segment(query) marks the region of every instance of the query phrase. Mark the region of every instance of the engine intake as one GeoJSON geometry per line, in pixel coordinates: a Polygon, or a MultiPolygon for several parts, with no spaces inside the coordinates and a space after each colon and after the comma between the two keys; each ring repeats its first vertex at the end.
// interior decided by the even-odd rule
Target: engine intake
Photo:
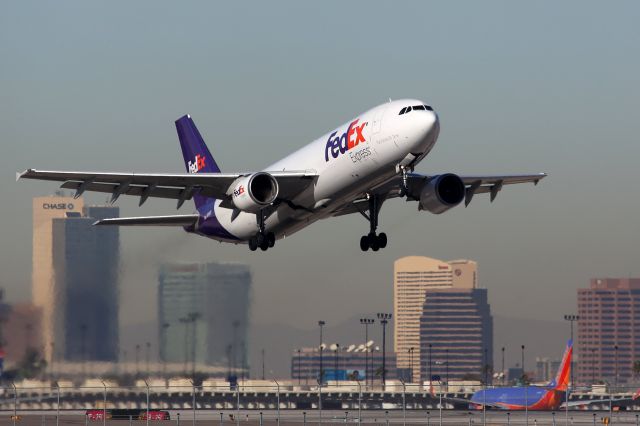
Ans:
{"type": "Polygon", "coordinates": [[[251,175],[240,177],[232,184],[232,196],[233,204],[240,210],[253,213],[257,212],[265,206],[272,204],[276,200],[279,190],[277,181],[271,174],[264,172],[259,172],[251,175]]]}
{"type": "Polygon", "coordinates": [[[419,206],[419,210],[426,210],[435,214],[440,214],[459,204],[464,199],[465,193],[465,186],[461,178],[454,174],[449,173],[438,175],[430,179],[423,187],[420,195],[419,206]]]}

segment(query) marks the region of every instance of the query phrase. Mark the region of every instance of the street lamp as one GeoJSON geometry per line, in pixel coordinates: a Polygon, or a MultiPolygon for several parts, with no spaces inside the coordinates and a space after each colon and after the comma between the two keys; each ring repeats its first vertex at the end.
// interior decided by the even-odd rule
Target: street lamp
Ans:
{"type": "MultiPolygon", "coordinates": [[[[301,349],[297,349],[298,359],[298,385],[301,385],[301,373],[302,375],[301,368],[301,349]]],[[[263,370],[263,381],[264,379],[264,368],[263,370]]]]}
{"type": "Polygon", "coordinates": [[[368,359],[368,355],[369,351],[368,344],[369,339],[368,338],[368,326],[374,323],[375,321],[374,319],[370,318],[361,318],[359,322],[365,326],[365,342],[364,346],[365,354],[365,385],[369,378],[368,359]]]}
{"type": "Polygon", "coordinates": [[[383,358],[382,373],[382,377],[383,391],[385,390],[386,380],[386,326],[388,322],[392,317],[392,313],[378,313],[377,316],[381,323],[383,328],[383,358]]]}
{"type": "MultiPolygon", "coordinates": [[[[578,321],[580,316],[571,314],[566,314],[568,315],[564,315],[564,320],[569,321],[570,323],[570,335],[571,343],[573,346],[573,325],[574,321],[578,321]]],[[[571,358],[570,367],[570,388],[573,389],[574,385],[574,368],[573,357],[571,358]]]]}
{"type": "Polygon", "coordinates": [[[323,377],[323,328],[326,323],[326,322],[322,320],[318,320],[318,325],[320,329],[320,336],[319,353],[320,357],[319,361],[320,361],[318,381],[320,386],[322,385],[323,377]]]}
{"type": "Polygon", "coordinates": [[[334,380],[338,381],[338,353],[340,346],[337,342],[335,345],[334,354],[335,358],[334,363],[334,380]]]}
{"type": "Polygon", "coordinates": [[[150,360],[150,354],[151,344],[150,342],[146,342],[146,360],[145,358],[146,364],[146,374],[148,378],[150,374],[150,364],[149,366],[150,360]]]}
{"type": "Polygon", "coordinates": [[[410,369],[409,373],[410,382],[413,383],[413,354],[414,348],[412,347],[411,346],[408,350],[408,351],[410,358],[410,369]]]}
{"type": "Polygon", "coordinates": [[[135,363],[136,373],[136,377],[139,377],[140,372],[139,371],[139,362],[140,348],[140,344],[136,344],[135,349],[135,363]]]}
{"type": "Polygon", "coordinates": [[[525,350],[525,345],[521,345],[521,358],[522,376],[522,380],[524,383],[525,379],[525,366],[524,362],[525,350]]]}
{"type": "Polygon", "coordinates": [[[615,392],[617,392],[618,384],[618,350],[619,348],[617,344],[614,347],[615,353],[614,351],[615,357],[615,369],[614,386],[615,392]]]}
{"type": "Polygon", "coordinates": [[[160,349],[160,353],[162,357],[163,367],[163,378],[167,379],[166,378],[166,366],[167,362],[166,355],[166,348],[168,339],[167,338],[168,329],[171,325],[168,323],[164,323],[162,324],[163,334],[163,339],[162,346],[160,349]]]}
{"type": "Polygon", "coordinates": [[[449,349],[445,349],[446,369],[446,392],[448,393],[449,374],[449,349]]]}
{"type": "Polygon", "coordinates": [[[502,358],[501,361],[502,367],[501,365],[502,381],[502,385],[504,385],[505,381],[505,349],[504,345],[501,349],[501,354],[502,358]]]}

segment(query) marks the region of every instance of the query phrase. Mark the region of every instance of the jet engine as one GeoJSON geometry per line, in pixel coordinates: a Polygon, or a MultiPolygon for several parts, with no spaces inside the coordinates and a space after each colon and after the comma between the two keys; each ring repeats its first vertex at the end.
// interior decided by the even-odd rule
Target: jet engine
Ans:
{"type": "Polygon", "coordinates": [[[264,207],[271,204],[276,200],[279,189],[277,181],[271,174],[264,172],[260,172],[238,178],[232,185],[232,199],[234,206],[243,211],[253,213],[257,212],[264,207]]]}
{"type": "Polygon", "coordinates": [[[435,214],[440,214],[459,204],[464,199],[465,193],[465,186],[461,178],[455,174],[447,173],[432,177],[422,188],[419,199],[419,210],[426,210],[435,214]]]}

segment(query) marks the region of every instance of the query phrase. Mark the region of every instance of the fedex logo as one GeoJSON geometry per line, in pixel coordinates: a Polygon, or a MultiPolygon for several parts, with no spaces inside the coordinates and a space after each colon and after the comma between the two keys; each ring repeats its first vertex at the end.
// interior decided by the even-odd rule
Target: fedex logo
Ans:
{"type": "Polygon", "coordinates": [[[362,132],[367,123],[366,121],[358,126],[359,118],[350,123],[345,133],[336,137],[337,131],[332,133],[327,140],[325,151],[325,161],[329,162],[329,154],[332,158],[336,158],[340,155],[352,149],[361,143],[367,142],[362,132]]]}
{"type": "Polygon", "coordinates": [[[197,154],[194,159],[194,161],[188,161],[188,165],[187,163],[189,173],[197,173],[205,167],[205,157],[204,157],[199,154],[197,154]]]}
{"type": "Polygon", "coordinates": [[[240,185],[237,189],[234,189],[233,194],[234,197],[237,197],[245,193],[245,190],[244,185],[240,185]]]}

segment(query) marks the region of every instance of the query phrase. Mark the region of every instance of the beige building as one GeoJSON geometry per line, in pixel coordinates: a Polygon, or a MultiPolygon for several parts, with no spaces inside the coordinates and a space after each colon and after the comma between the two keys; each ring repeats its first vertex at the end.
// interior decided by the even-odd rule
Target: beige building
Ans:
{"type": "Polygon", "coordinates": [[[420,380],[420,318],[422,314],[426,291],[433,289],[462,288],[477,288],[477,263],[469,260],[456,260],[448,262],[421,256],[408,256],[394,261],[394,349],[397,359],[397,368],[412,372],[412,378],[414,382],[420,380]]]}
{"type": "Polygon", "coordinates": [[[68,212],[82,213],[83,205],[83,200],[71,197],[57,196],[45,196],[33,198],[33,232],[32,275],[32,299],[33,305],[42,309],[42,343],[46,361],[50,360],[53,341],[54,307],[54,292],[53,247],[53,218],[65,218],[68,212]]]}

